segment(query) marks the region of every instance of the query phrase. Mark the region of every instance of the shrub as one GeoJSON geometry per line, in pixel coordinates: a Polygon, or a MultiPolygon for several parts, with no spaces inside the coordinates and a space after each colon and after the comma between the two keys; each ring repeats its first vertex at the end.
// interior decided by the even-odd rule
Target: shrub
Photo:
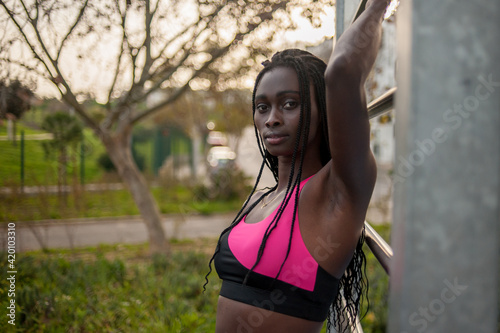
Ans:
{"type": "MultiPolygon", "coordinates": [[[[108,154],[104,152],[98,157],[97,162],[98,164],[104,171],[109,172],[116,171],[116,168],[108,154]]],[[[140,153],[138,153],[134,148],[132,151],[132,156],[137,166],[140,171],[144,171],[145,170],[146,160],[144,155],[140,153]]]]}
{"type": "Polygon", "coordinates": [[[246,176],[241,170],[230,164],[222,168],[213,170],[210,174],[210,185],[198,185],[194,187],[193,191],[195,195],[200,201],[207,200],[228,200],[237,199],[244,200],[248,195],[251,189],[251,188],[248,184],[250,177],[246,176]]]}
{"type": "MultiPolygon", "coordinates": [[[[21,256],[17,261],[18,279],[16,301],[18,305],[16,313],[16,327],[17,331],[38,332],[158,332],[203,332],[215,331],[215,310],[219,285],[214,278],[206,294],[201,293],[208,260],[207,255],[191,251],[183,252],[177,251],[170,257],[156,257],[128,263],[121,259],[106,259],[104,254],[95,250],[95,258],[85,261],[81,259],[71,260],[63,257],[38,254],[21,256]]],[[[0,323],[1,327],[10,327],[7,316],[1,316],[0,323]]],[[[0,282],[1,290],[5,290],[6,278],[0,282]]],[[[4,297],[1,302],[2,307],[6,306],[4,297]]]]}
{"type": "Polygon", "coordinates": [[[116,168],[111,160],[109,156],[106,152],[104,152],[98,157],[97,162],[97,164],[105,171],[107,172],[116,171],[116,168]]]}

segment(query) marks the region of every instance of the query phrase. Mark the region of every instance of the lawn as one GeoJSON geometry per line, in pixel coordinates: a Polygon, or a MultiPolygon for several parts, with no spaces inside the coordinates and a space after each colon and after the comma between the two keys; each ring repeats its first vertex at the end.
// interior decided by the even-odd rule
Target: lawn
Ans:
{"type": "MultiPolygon", "coordinates": [[[[68,176],[67,180],[70,185],[74,173],[77,177],[77,181],[80,182],[80,171],[83,153],[84,176],[83,183],[107,182],[106,173],[98,164],[98,160],[101,155],[105,153],[105,149],[101,142],[90,129],[86,128],[83,131],[84,138],[83,143],[83,151],[81,145],[78,145],[76,151],[71,153],[76,157],[73,161],[69,160],[66,172],[68,176]]],[[[46,156],[42,145],[44,140],[34,140],[26,139],[24,142],[24,186],[57,185],[57,170],[58,162],[55,156],[46,156]]],[[[19,139],[14,143],[11,141],[0,141],[0,187],[5,186],[19,186],[21,183],[21,143],[19,139]]],[[[134,144],[134,149],[137,155],[140,155],[143,165],[145,173],[152,173],[152,166],[153,140],[137,140],[134,144]]],[[[32,129],[19,122],[17,132],[18,138],[22,130],[27,134],[48,134],[39,130],[32,129]]],[[[6,136],[6,125],[0,126],[0,136],[6,136]]]]}
{"type": "MultiPolygon", "coordinates": [[[[24,140],[24,185],[28,186],[57,185],[57,161],[55,157],[46,157],[42,145],[42,140],[24,140]]],[[[18,140],[15,145],[10,141],[0,141],[0,187],[5,186],[19,186],[21,183],[21,142],[18,140]]],[[[90,130],[84,129],[84,149],[85,183],[102,181],[103,172],[96,163],[97,158],[104,150],[103,146],[90,130]]],[[[71,184],[71,178],[74,172],[79,178],[80,172],[80,147],[76,153],[76,166],[69,161],[67,169],[68,181],[71,184]]],[[[40,131],[30,130],[31,134],[36,134],[45,133],[40,131]]]]}

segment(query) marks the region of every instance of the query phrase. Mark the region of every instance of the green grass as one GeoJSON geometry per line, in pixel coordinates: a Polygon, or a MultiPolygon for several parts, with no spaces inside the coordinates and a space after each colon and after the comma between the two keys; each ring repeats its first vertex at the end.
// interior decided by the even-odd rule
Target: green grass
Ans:
{"type": "MultiPolygon", "coordinates": [[[[21,131],[24,131],[25,135],[32,134],[41,134],[46,132],[40,130],[31,128],[25,125],[21,122],[17,122],[16,125],[16,132],[17,136],[21,136],[21,131]]],[[[3,125],[0,125],[0,136],[7,136],[7,121],[3,120],[3,125]]]]}
{"type": "MultiPolygon", "coordinates": [[[[208,254],[192,250],[175,250],[170,258],[163,256],[149,257],[144,255],[145,247],[131,247],[125,248],[118,246],[91,249],[76,254],[76,259],[72,253],[49,254],[35,253],[18,255],[17,261],[16,310],[16,331],[22,332],[210,332],[215,330],[215,312],[219,283],[214,277],[204,294],[202,288],[207,270],[208,254]]],[[[1,307],[5,310],[7,298],[4,291],[8,289],[6,279],[1,279],[1,307]]],[[[0,325],[4,328],[14,328],[7,323],[8,317],[4,315],[0,317],[0,325]]],[[[215,246],[212,240],[210,248],[215,246]]]]}
{"type": "MultiPolygon", "coordinates": [[[[57,185],[57,160],[53,157],[46,157],[40,140],[24,140],[24,185],[28,186],[53,185],[57,185]]],[[[21,182],[21,145],[19,140],[15,145],[10,141],[0,141],[0,186],[19,186],[21,182]]],[[[85,161],[85,182],[87,183],[99,181],[103,174],[96,162],[97,158],[104,150],[103,146],[90,130],[84,129],[84,140],[86,148],[85,161]]],[[[78,149],[76,161],[76,165],[69,164],[67,170],[68,178],[68,182],[71,182],[71,176],[75,171],[79,178],[80,172],[80,150],[78,149]]],[[[36,131],[39,134],[44,132],[36,131]]]]}
{"type": "MultiPolygon", "coordinates": [[[[220,282],[215,274],[211,274],[206,293],[202,292],[208,262],[216,243],[216,239],[199,239],[172,242],[173,252],[171,257],[159,256],[153,257],[147,256],[147,245],[111,245],[73,250],[21,253],[16,256],[17,279],[16,286],[16,332],[179,332],[186,333],[213,332],[215,327],[216,305],[220,282]]],[[[370,283],[370,310],[361,322],[365,333],[381,333],[386,331],[388,280],[373,256],[368,253],[367,271],[370,283]]],[[[0,308],[5,309],[8,301],[6,276],[2,276],[0,283],[0,308]]],[[[15,329],[7,323],[8,317],[0,315],[0,327],[15,329]]],[[[388,238],[389,226],[375,228],[383,237],[388,238]]],[[[6,259],[5,253],[0,253],[3,263],[6,259]]]]}
{"type": "MultiPolygon", "coordinates": [[[[58,163],[55,157],[46,157],[43,149],[41,140],[24,140],[24,186],[57,185],[57,167],[58,163]]],[[[0,187],[5,186],[19,186],[21,182],[21,147],[20,140],[17,140],[15,145],[10,141],[0,141],[0,187]]],[[[84,128],[84,164],[85,168],[84,177],[84,182],[88,183],[101,182],[105,181],[105,173],[98,164],[97,161],[101,154],[105,154],[105,149],[101,142],[93,133],[90,129],[84,128]]],[[[147,175],[154,173],[152,169],[153,147],[154,143],[152,139],[134,142],[134,148],[137,153],[144,161],[144,168],[143,172],[147,175]]],[[[75,171],[80,182],[80,159],[81,151],[79,145],[76,154],[75,166],[70,161],[67,170],[68,182],[71,182],[71,176],[75,171]]],[[[21,129],[25,131],[25,134],[41,134],[46,132],[30,128],[19,122],[17,132],[19,136],[21,129]]],[[[181,144],[175,146],[174,152],[178,153],[187,153],[187,146],[181,142],[181,144]]],[[[0,136],[6,136],[6,125],[0,125],[0,136]]]]}
{"type": "MultiPolygon", "coordinates": [[[[364,332],[381,333],[386,332],[388,301],[389,278],[382,267],[366,245],[364,245],[364,250],[367,259],[366,272],[369,283],[368,295],[369,303],[368,313],[367,311],[368,303],[364,302],[362,309],[362,313],[364,316],[361,321],[364,332]]],[[[377,226],[373,225],[374,229],[390,244],[390,225],[381,225],[377,226]]]]}
{"type": "MultiPolygon", "coordinates": [[[[69,193],[65,198],[54,194],[41,194],[34,196],[28,196],[17,194],[0,194],[0,221],[6,222],[69,218],[108,217],[134,215],[140,215],[130,193],[126,190],[94,192],[69,193]]],[[[205,214],[222,213],[236,211],[241,207],[241,199],[237,198],[226,200],[211,200],[197,197],[189,188],[175,187],[170,189],[162,188],[153,188],[152,192],[158,204],[162,214],[185,214],[194,213],[205,214]]]]}

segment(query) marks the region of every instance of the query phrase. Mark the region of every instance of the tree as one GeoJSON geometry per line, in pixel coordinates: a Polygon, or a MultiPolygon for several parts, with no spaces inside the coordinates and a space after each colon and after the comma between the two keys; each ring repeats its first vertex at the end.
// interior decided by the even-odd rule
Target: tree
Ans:
{"type": "MultiPolygon", "coordinates": [[[[0,23],[5,28],[0,40],[0,61],[21,72],[26,70],[51,83],[64,102],[73,108],[87,127],[91,128],[103,143],[120,176],[128,187],[148,229],[151,252],[168,252],[168,244],[161,222],[160,212],[144,178],[135,165],[131,154],[130,139],[133,126],[177,99],[190,87],[197,89],[215,85],[221,89],[235,84],[236,75],[251,72],[255,63],[267,56],[278,26],[284,28],[292,26],[288,13],[303,1],[317,7],[327,1],[240,0],[236,1],[214,0],[183,1],[117,0],[100,1],[94,0],[11,0],[0,1],[0,5],[4,10],[0,23]],[[98,117],[88,111],[82,101],[89,98],[103,100],[105,112],[98,117]],[[150,107],[146,101],[160,88],[168,88],[169,95],[150,107]]],[[[314,20],[319,11],[309,10],[303,12],[314,20]]]]}
{"type": "Polygon", "coordinates": [[[53,134],[53,139],[46,142],[42,142],[46,155],[48,156],[54,153],[58,154],[58,166],[57,170],[58,174],[58,191],[60,195],[62,193],[61,188],[67,184],[66,171],[70,155],[74,165],[73,176],[74,180],[72,185],[75,185],[76,152],[78,144],[80,143],[83,137],[83,131],[81,125],[75,117],[63,112],[57,112],[44,118],[41,126],[43,130],[53,134]]]}
{"type": "Polygon", "coordinates": [[[9,126],[9,136],[12,136],[12,139],[15,143],[15,122],[21,118],[23,114],[31,108],[32,99],[34,95],[32,91],[18,80],[14,80],[10,82],[4,80],[0,80],[0,119],[7,119],[9,126]]]}

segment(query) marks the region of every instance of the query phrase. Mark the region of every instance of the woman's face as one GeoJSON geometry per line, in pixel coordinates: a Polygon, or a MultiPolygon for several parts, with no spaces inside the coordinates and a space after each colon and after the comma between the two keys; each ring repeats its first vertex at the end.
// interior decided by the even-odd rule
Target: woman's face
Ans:
{"type": "MultiPolygon", "coordinates": [[[[270,154],[274,156],[292,156],[296,141],[299,123],[301,99],[298,78],[294,69],[286,67],[278,67],[266,73],[261,79],[257,87],[255,95],[255,106],[254,121],[263,142],[270,154]]],[[[316,100],[312,97],[311,106],[311,120],[309,134],[308,145],[319,145],[320,138],[318,125],[318,114],[316,100]]],[[[314,90],[311,86],[311,96],[314,96],[314,90]]]]}

